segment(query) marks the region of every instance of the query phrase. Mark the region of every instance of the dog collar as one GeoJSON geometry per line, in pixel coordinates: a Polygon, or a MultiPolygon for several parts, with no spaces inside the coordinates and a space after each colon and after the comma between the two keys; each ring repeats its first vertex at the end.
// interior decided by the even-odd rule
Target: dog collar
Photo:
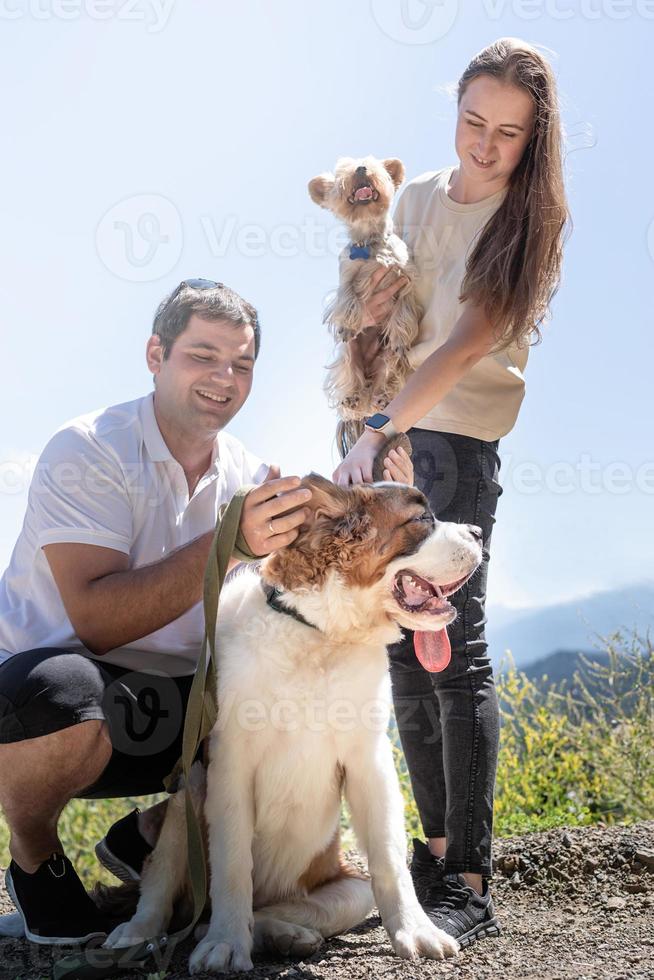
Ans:
{"type": "Polygon", "coordinates": [[[349,257],[351,260],[362,259],[366,260],[370,258],[370,244],[365,242],[357,242],[350,245],[349,257]]]}
{"type": "Polygon", "coordinates": [[[314,629],[318,629],[318,627],[304,618],[299,612],[292,608],[285,605],[281,602],[281,591],[276,587],[262,581],[262,586],[266,599],[268,605],[276,611],[290,616],[302,624],[314,629]]]}
{"type": "Polygon", "coordinates": [[[350,243],[349,257],[351,260],[362,259],[366,260],[371,258],[371,249],[376,246],[383,246],[391,236],[387,232],[382,236],[375,236],[369,241],[364,240],[350,243]]]}

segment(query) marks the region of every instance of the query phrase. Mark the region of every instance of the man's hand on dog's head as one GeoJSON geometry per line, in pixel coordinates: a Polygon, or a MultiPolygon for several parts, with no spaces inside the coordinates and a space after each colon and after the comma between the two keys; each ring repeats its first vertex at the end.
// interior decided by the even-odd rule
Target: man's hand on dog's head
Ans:
{"type": "Polygon", "coordinates": [[[271,465],[266,481],[249,493],[244,502],[240,528],[252,554],[262,557],[291,543],[297,536],[301,525],[308,515],[303,506],[311,497],[311,490],[300,487],[300,477],[294,476],[281,478],[279,468],[271,465]]]}

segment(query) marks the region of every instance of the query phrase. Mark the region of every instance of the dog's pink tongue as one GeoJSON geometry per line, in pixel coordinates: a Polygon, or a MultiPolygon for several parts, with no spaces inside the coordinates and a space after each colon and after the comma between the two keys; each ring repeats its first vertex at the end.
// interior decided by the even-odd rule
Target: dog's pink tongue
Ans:
{"type": "Polygon", "coordinates": [[[414,632],[414,647],[417,658],[423,667],[430,672],[440,672],[448,666],[451,658],[451,646],[446,627],[435,632],[414,632]]]}
{"type": "Polygon", "coordinates": [[[356,200],[369,200],[372,196],[372,190],[369,186],[367,187],[362,187],[357,189],[354,196],[356,200]]]}

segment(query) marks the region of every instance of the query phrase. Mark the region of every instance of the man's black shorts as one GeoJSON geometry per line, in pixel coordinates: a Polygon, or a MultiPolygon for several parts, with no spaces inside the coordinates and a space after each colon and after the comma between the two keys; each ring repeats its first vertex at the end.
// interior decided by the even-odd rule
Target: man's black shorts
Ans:
{"type": "Polygon", "coordinates": [[[103,720],[107,722],[113,750],[109,763],[97,781],[78,795],[82,798],[103,798],[146,795],[164,791],[163,780],[170,772],[181,755],[183,722],[193,675],[172,678],[160,673],[142,673],[93,660],[78,653],[55,648],[44,648],[16,654],[0,665],[0,742],[5,744],[43,736],[89,720],[103,720]]]}

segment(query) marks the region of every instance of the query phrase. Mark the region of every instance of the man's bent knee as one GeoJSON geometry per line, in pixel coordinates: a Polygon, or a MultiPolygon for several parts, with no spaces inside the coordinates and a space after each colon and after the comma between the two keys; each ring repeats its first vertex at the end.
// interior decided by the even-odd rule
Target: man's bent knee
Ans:
{"type": "Polygon", "coordinates": [[[85,722],[104,722],[102,703],[105,685],[101,670],[96,663],[80,654],[59,650],[43,649],[17,654],[0,666],[0,743],[13,743],[47,736],[85,722]]]}

